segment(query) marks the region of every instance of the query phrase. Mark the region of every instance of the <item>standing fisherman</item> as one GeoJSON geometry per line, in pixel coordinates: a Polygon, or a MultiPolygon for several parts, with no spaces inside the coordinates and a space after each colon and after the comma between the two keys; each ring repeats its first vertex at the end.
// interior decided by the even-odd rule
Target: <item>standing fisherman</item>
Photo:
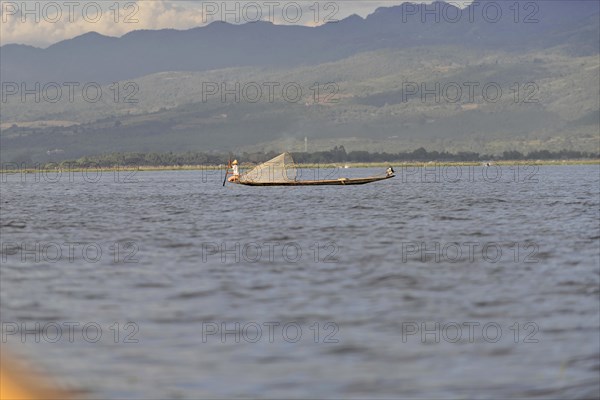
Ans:
{"type": "Polygon", "coordinates": [[[236,160],[235,159],[232,163],[232,167],[233,173],[232,171],[232,176],[228,178],[229,183],[230,182],[234,182],[238,180],[239,180],[239,172],[238,161],[236,160]]]}

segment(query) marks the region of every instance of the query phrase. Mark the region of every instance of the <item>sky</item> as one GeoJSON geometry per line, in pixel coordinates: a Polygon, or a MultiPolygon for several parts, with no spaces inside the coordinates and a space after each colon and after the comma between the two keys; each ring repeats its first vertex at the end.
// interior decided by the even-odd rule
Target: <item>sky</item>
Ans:
{"type": "MultiPolygon", "coordinates": [[[[355,14],[365,17],[380,7],[399,5],[407,0],[343,0],[339,1],[317,0],[262,0],[222,1],[119,0],[11,1],[1,0],[0,5],[0,45],[16,43],[43,47],[93,31],[109,36],[121,36],[133,30],[174,28],[182,30],[206,25],[217,20],[222,20],[232,23],[240,23],[265,20],[278,24],[293,24],[311,26],[342,19],[350,15],[355,14]]],[[[473,0],[453,0],[447,2],[463,7],[473,0]]],[[[411,0],[415,2],[429,3],[433,0],[411,0]]]]}

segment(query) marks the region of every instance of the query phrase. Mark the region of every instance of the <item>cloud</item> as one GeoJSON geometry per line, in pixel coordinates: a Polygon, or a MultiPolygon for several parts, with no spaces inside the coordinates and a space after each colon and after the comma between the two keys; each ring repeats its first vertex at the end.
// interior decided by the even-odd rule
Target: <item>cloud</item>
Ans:
{"type": "Polygon", "coordinates": [[[47,2],[35,1],[21,2],[3,1],[1,5],[0,44],[13,43],[22,43],[36,45],[47,45],[92,31],[111,36],[120,36],[133,30],[170,28],[185,29],[203,25],[203,19],[200,10],[184,6],[184,2],[158,1],[105,2],[101,1],[57,2],[47,2]]]}

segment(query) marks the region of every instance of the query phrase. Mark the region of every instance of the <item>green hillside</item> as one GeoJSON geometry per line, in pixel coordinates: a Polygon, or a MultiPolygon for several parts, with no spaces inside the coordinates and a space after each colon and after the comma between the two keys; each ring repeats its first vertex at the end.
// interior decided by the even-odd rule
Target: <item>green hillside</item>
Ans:
{"type": "Polygon", "coordinates": [[[102,99],[94,103],[86,102],[76,90],[72,103],[65,93],[58,102],[36,101],[32,96],[23,102],[19,96],[8,97],[2,108],[1,154],[3,161],[23,158],[42,161],[57,157],[72,158],[105,152],[224,151],[301,150],[307,136],[312,152],[343,144],[348,151],[359,150],[401,152],[423,147],[429,150],[457,152],[466,150],[497,155],[507,150],[532,151],[561,149],[599,152],[599,122],[600,62],[597,56],[574,56],[562,48],[541,51],[513,52],[450,47],[429,46],[399,50],[381,50],[363,53],[335,62],[286,68],[233,68],[202,72],[164,72],[102,88],[102,99]],[[224,83],[232,90],[238,82],[238,99],[231,93],[223,100],[219,94],[208,95],[207,90],[224,83]],[[281,90],[286,84],[291,89],[287,101],[281,90]],[[296,100],[294,88],[301,88],[303,96],[296,100]],[[422,97],[421,88],[436,92],[422,97]],[[274,98],[269,98],[268,85],[273,87],[274,98]],[[257,86],[264,90],[257,100],[257,86]]]}

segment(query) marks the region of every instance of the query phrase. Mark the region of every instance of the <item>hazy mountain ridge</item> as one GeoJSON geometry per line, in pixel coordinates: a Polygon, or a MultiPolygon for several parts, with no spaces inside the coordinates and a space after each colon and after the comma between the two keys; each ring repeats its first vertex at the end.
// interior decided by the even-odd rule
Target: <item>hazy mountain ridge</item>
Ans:
{"type": "Polygon", "coordinates": [[[364,19],[352,16],[340,21],[312,28],[299,26],[274,25],[268,21],[236,25],[215,21],[207,26],[181,31],[171,29],[134,31],[118,38],[89,33],[55,44],[44,49],[18,45],[1,46],[2,57],[0,61],[4,81],[22,81],[63,82],[68,81],[109,83],[166,71],[197,71],[244,66],[291,67],[339,60],[361,52],[389,48],[432,45],[460,45],[513,50],[552,47],[560,45],[575,46],[583,55],[598,54],[598,30],[597,26],[599,7],[598,2],[577,0],[573,1],[555,1],[521,2],[518,14],[510,8],[515,2],[493,2],[494,8],[486,8],[487,1],[479,1],[463,10],[441,2],[430,5],[408,5],[380,8],[364,19]],[[499,5],[502,17],[496,23],[490,15],[499,5]],[[591,31],[582,36],[578,30],[583,22],[591,31]],[[426,16],[425,12],[439,6],[437,16],[426,16]],[[462,17],[455,23],[449,22],[458,11],[462,17]],[[531,3],[536,4],[537,10],[525,8],[531,3]],[[442,12],[444,6],[454,10],[442,12]],[[539,22],[525,23],[525,19],[539,22]]]}

